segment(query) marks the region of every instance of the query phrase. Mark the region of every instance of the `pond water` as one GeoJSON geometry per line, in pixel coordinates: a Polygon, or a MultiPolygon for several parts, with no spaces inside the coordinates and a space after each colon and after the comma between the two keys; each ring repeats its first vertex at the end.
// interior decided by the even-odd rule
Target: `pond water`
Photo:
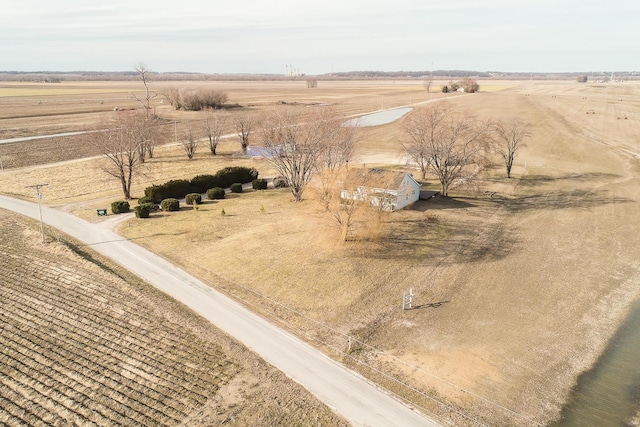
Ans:
{"type": "Polygon", "coordinates": [[[352,119],[343,123],[343,126],[348,127],[354,126],[365,127],[385,125],[393,122],[399,119],[411,111],[412,107],[403,107],[405,108],[400,108],[389,110],[368,114],[357,118],[352,119]]]}
{"type": "Polygon", "coordinates": [[[623,325],[611,340],[610,344],[597,363],[594,368],[580,376],[577,386],[572,393],[571,400],[563,410],[562,418],[560,422],[553,424],[554,427],[585,426],[603,427],[612,426],[627,426],[631,417],[638,413],[640,409],[640,304],[636,304],[623,325]]]}

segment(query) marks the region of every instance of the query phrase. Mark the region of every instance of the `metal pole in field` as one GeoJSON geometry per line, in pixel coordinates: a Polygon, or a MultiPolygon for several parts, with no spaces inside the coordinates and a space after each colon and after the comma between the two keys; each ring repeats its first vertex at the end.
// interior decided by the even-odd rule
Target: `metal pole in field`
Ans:
{"type": "Polygon", "coordinates": [[[35,188],[36,190],[38,205],[40,224],[42,240],[43,243],[47,243],[45,241],[44,226],[42,218],[41,203],[42,193],[40,192],[40,188],[48,185],[48,183],[44,183],[46,184],[38,184],[30,186],[27,186],[27,188],[35,188]]]}

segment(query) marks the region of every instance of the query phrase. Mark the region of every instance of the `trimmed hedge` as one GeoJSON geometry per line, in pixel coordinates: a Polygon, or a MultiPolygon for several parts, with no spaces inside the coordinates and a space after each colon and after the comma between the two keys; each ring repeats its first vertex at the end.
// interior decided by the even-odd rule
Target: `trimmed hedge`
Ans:
{"type": "Polygon", "coordinates": [[[282,176],[278,176],[274,178],[273,181],[274,188],[284,188],[288,186],[286,178],[282,176]]]}
{"type": "Polygon", "coordinates": [[[175,198],[177,199],[184,198],[186,194],[191,193],[191,183],[187,180],[171,180],[163,184],[145,188],[145,196],[150,198],[155,203],[159,203],[163,200],[169,198],[175,198]]]}
{"type": "Polygon", "coordinates": [[[230,185],[230,188],[231,192],[236,193],[242,193],[243,189],[243,188],[241,183],[234,183],[230,185]]]}
{"type": "Polygon", "coordinates": [[[219,179],[214,175],[207,174],[209,175],[199,175],[191,179],[190,184],[191,182],[192,192],[201,194],[206,192],[209,188],[217,187],[219,179]]]}
{"type": "Polygon", "coordinates": [[[111,203],[111,209],[114,214],[126,213],[130,211],[130,205],[128,201],[116,201],[111,203]]]}
{"type": "Polygon", "coordinates": [[[163,200],[162,200],[160,204],[162,210],[165,211],[178,211],[179,209],[179,200],[175,198],[167,198],[163,200]]]}
{"type": "Polygon", "coordinates": [[[166,183],[145,188],[145,197],[149,198],[155,203],[160,203],[163,199],[170,198],[175,198],[179,199],[183,198],[190,193],[204,193],[209,189],[216,187],[225,188],[229,187],[234,183],[248,183],[258,178],[258,172],[255,168],[239,167],[226,167],[216,172],[214,175],[199,175],[195,177],[190,181],[184,180],[171,180],[166,183]]]}
{"type": "Polygon", "coordinates": [[[254,179],[252,182],[252,188],[255,190],[263,190],[267,189],[267,185],[268,183],[266,179],[254,179]]]}
{"type": "Polygon", "coordinates": [[[258,172],[255,168],[239,167],[227,167],[218,171],[215,176],[220,180],[215,185],[208,187],[211,188],[215,186],[223,188],[228,188],[234,183],[245,183],[252,182],[252,180],[258,178],[258,172]]]}
{"type": "Polygon", "coordinates": [[[197,204],[201,204],[201,194],[197,193],[191,193],[186,195],[185,199],[185,203],[189,205],[197,204]]]}
{"type": "Polygon", "coordinates": [[[206,193],[208,198],[211,200],[220,199],[224,199],[225,197],[225,190],[219,187],[213,187],[215,188],[208,189],[206,193]]]}
{"type": "Polygon", "coordinates": [[[153,200],[150,197],[144,196],[139,198],[138,199],[137,201],[139,205],[145,203],[149,203],[153,204],[153,200]]]}
{"type": "Polygon", "coordinates": [[[138,218],[147,218],[151,215],[150,214],[153,209],[153,204],[151,203],[143,203],[134,207],[135,216],[138,218]]]}

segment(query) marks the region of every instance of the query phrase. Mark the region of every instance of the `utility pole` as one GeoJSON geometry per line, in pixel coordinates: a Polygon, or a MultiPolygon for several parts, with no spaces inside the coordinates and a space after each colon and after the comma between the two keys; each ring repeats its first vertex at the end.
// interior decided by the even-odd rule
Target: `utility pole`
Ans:
{"type": "Polygon", "coordinates": [[[46,243],[45,241],[44,226],[42,218],[41,203],[42,193],[40,192],[40,188],[48,185],[48,183],[44,183],[46,184],[38,184],[30,186],[27,186],[27,188],[35,188],[36,190],[38,204],[39,214],[41,229],[42,243],[46,243]]]}

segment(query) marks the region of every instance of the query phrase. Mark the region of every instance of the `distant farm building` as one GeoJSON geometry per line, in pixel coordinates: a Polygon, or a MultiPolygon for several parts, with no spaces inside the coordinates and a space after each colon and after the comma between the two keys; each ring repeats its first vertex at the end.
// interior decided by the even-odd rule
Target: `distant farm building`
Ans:
{"type": "Polygon", "coordinates": [[[412,204],[418,200],[420,195],[420,185],[410,173],[388,171],[377,169],[360,169],[350,171],[345,181],[345,189],[341,190],[341,198],[357,200],[369,203],[370,206],[386,211],[396,211],[412,204]]]}

